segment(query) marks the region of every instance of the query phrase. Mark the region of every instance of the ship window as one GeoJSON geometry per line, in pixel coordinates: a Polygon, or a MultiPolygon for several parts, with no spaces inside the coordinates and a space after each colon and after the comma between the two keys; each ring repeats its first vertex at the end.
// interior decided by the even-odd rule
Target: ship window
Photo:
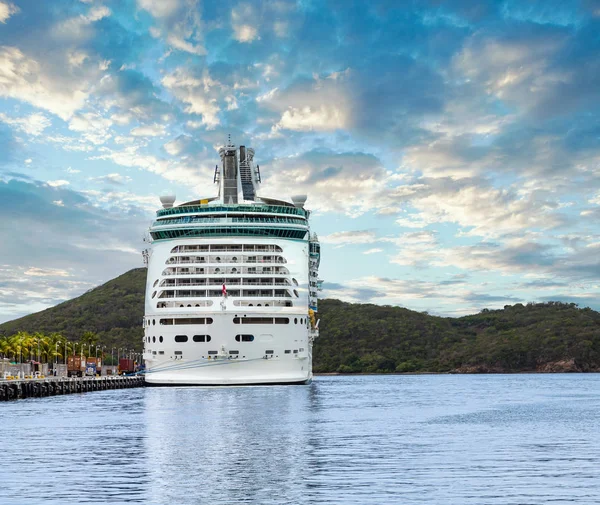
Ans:
{"type": "Polygon", "coordinates": [[[298,291],[297,290],[293,290],[295,296],[298,297],[299,297],[298,291]]]}
{"type": "Polygon", "coordinates": [[[159,351],[158,354],[160,355],[164,355],[164,351],[159,351]]]}
{"type": "Polygon", "coordinates": [[[177,355],[182,355],[182,351],[174,351],[174,354],[177,355]]]}
{"type": "Polygon", "coordinates": [[[187,335],[176,335],[175,338],[175,342],[181,343],[189,341],[187,335]]]}
{"type": "Polygon", "coordinates": [[[152,338],[152,342],[155,343],[156,342],[156,338],[154,335],[152,338]]]}
{"type": "Polygon", "coordinates": [[[293,353],[296,354],[298,353],[298,350],[293,350],[293,353]]]}
{"type": "Polygon", "coordinates": [[[218,354],[218,351],[212,350],[213,351],[208,351],[209,356],[210,355],[214,355],[218,354]]]}
{"type": "Polygon", "coordinates": [[[298,281],[294,278],[293,277],[292,281],[294,285],[294,286],[298,286],[298,281]]]}
{"type": "Polygon", "coordinates": [[[236,335],[235,340],[238,342],[250,342],[254,341],[254,335],[247,334],[244,334],[240,335],[236,335]]]}
{"type": "Polygon", "coordinates": [[[231,350],[230,349],[229,354],[233,354],[235,355],[239,354],[239,351],[237,350],[231,350]]]}
{"type": "Polygon", "coordinates": [[[211,340],[211,336],[209,335],[194,335],[193,337],[193,341],[196,342],[210,342],[211,340]]]}
{"type": "Polygon", "coordinates": [[[298,322],[297,318],[294,318],[294,324],[297,324],[298,322]]]}
{"type": "Polygon", "coordinates": [[[155,355],[156,355],[157,352],[156,351],[152,351],[152,354],[155,355]]]}
{"type": "Polygon", "coordinates": [[[289,324],[289,318],[275,318],[275,324],[289,324]]]}
{"type": "Polygon", "coordinates": [[[270,355],[274,354],[274,351],[272,350],[267,350],[266,349],[265,354],[270,355]]]}
{"type": "MultiPolygon", "coordinates": [[[[212,318],[178,318],[180,319],[175,319],[173,320],[175,325],[183,325],[204,324],[210,324],[214,323],[212,318]]],[[[172,323],[165,323],[168,324],[174,324],[172,323]]]]}
{"type": "Polygon", "coordinates": [[[284,353],[286,354],[290,354],[291,352],[291,350],[285,350],[284,353]]]}
{"type": "Polygon", "coordinates": [[[154,282],[153,287],[157,287],[156,286],[159,281],[158,279],[154,282]]]}
{"type": "Polygon", "coordinates": [[[163,341],[163,336],[159,336],[159,342],[162,343],[163,341]]]}
{"type": "Polygon", "coordinates": [[[152,322],[153,325],[155,325],[155,319],[153,319],[152,322]]]}
{"type": "MultiPolygon", "coordinates": [[[[269,317],[246,317],[240,318],[235,316],[233,319],[234,324],[273,324],[273,318],[269,317]]],[[[286,318],[277,318],[280,319],[288,319],[286,318]]],[[[288,321],[289,323],[289,318],[288,321]]]]}

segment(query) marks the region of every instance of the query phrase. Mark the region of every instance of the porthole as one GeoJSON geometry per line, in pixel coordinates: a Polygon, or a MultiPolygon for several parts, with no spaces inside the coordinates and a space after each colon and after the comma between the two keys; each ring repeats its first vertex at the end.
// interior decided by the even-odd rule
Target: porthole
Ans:
{"type": "Polygon", "coordinates": [[[152,342],[155,343],[156,342],[156,338],[154,335],[152,338],[152,342]]]}
{"type": "Polygon", "coordinates": [[[175,342],[179,343],[183,343],[188,341],[188,336],[186,335],[176,335],[175,338],[175,342]]]}
{"type": "Polygon", "coordinates": [[[159,342],[162,343],[163,341],[163,336],[159,336],[159,342]]]}
{"type": "Polygon", "coordinates": [[[294,289],[293,291],[295,296],[298,297],[299,297],[298,291],[294,289]]]}
{"type": "Polygon", "coordinates": [[[188,304],[187,307],[191,307],[191,304],[188,304]]]}
{"type": "Polygon", "coordinates": [[[152,298],[156,298],[155,297],[157,293],[155,290],[152,295],[152,298]]]}
{"type": "Polygon", "coordinates": [[[293,277],[292,281],[294,285],[294,286],[298,286],[298,281],[294,278],[293,277]]]}
{"type": "Polygon", "coordinates": [[[156,280],[155,281],[153,285],[153,287],[156,287],[157,283],[158,285],[159,280],[158,279],[156,280]]]}
{"type": "Polygon", "coordinates": [[[296,318],[294,318],[294,324],[297,324],[298,323],[298,319],[296,318]]]}
{"type": "Polygon", "coordinates": [[[152,322],[153,325],[155,325],[155,319],[153,319],[152,322]]]}
{"type": "Polygon", "coordinates": [[[193,341],[196,342],[210,342],[211,340],[211,336],[209,335],[194,335],[193,337],[193,341]]]}
{"type": "Polygon", "coordinates": [[[236,335],[235,339],[237,343],[238,342],[250,342],[254,341],[254,335],[244,334],[240,335],[236,335]]]}

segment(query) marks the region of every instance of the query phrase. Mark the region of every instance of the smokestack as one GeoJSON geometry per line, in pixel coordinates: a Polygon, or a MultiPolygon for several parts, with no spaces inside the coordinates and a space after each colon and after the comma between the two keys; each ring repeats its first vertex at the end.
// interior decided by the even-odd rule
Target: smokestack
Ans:
{"type": "Polygon", "coordinates": [[[238,163],[235,146],[231,145],[225,147],[223,158],[223,201],[226,205],[230,203],[237,204],[238,202],[238,163]]]}
{"type": "Polygon", "coordinates": [[[240,146],[240,164],[246,161],[246,150],[245,146],[240,146]]]}

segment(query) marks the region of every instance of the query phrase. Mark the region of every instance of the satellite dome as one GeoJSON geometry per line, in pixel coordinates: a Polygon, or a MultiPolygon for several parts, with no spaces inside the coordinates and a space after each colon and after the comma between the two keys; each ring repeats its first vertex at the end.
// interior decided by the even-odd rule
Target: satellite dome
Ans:
{"type": "Polygon", "coordinates": [[[305,203],[307,199],[307,195],[293,195],[291,198],[293,203],[296,207],[303,208],[305,203]]]}
{"type": "Polygon", "coordinates": [[[172,195],[168,195],[160,196],[160,200],[162,204],[163,208],[172,208],[174,203],[176,199],[176,197],[173,193],[172,195]]]}

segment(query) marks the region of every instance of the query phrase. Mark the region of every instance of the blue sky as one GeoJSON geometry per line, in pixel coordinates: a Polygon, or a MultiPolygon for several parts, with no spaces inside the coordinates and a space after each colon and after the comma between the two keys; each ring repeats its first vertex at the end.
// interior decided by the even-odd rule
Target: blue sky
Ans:
{"type": "Polygon", "coordinates": [[[600,309],[600,1],[481,2],[473,0],[429,1],[328,1],[202,2],[198,0],[22,0],[0,0],[0,247],[0,321],[9,320],[68,299],[141,264],[142,237],[159,205],[158,195],[175,191],[179,201],[215,194],[212,178],[218,150],[230,132],[235,143],[254,147],[263,178],[260,194],[279,196],[308,193],[313,227],[323,242],[321,277],[325,280],[323,297],[400,306],[442,315],[460,315],[520,302],[560,300],[600,309]]]}

